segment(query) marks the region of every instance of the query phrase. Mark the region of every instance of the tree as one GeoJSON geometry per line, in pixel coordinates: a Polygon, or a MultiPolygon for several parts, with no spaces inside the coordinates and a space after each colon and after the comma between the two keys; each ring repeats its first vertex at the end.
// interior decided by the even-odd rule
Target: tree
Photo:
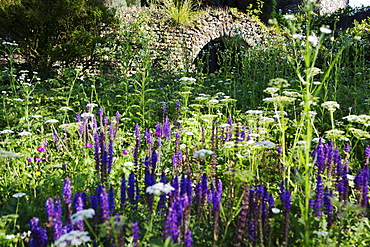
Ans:
{"type": "Polygon", "coordinates": [[[73,66],[91,57],[97,43],[104,40],[104,30],[115,23],[114,14],[113,10],[107,7],[104,0],[11,0],[1,2],[0,9],[0,37],[5,40],[18,42],[21,54],[30,66],[43,70],[49,70],[57,61],[66,66],[73,66]]]}

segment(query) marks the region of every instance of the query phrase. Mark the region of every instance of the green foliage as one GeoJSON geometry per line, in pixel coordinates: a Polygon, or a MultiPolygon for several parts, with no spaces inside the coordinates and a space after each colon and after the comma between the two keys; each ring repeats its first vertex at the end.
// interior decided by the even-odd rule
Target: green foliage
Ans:
{"type": "Polygon", "coordinates": [[[96,43],[104,42],[106,35],[102,32],[114,24],[114,11],[105,6],[104,1],[100,0],[59,0],[53,1],[43,0],[39,1],[31,0],[25,0],[11,4],[4,4],[0,5],[0,37],[6,40],[13,41],[19,44],[20,52],[22,56],[31,67],[38,67],[42,69],[49,69],[58,62],[63,66],[73,66],[87,59],[91,58],[94,52],[96,43]]]}
{"type": "Polygon", "coordinates": [[[248,0],[248,6],[246,10],[245,10],[247,14],[254,16],[257,16],[262,22],[267,23],[269,19],[274,18],[276,14],[275,11],[276,4],[276,0],[248,0]]]}
{"type": "Polygon", "coordinates": [[[185,25],[189,24],[195,20],[196,20],[200,13],[199,10],[200,4],[198,0],[164,0],[160,2],[154,1],[164,13],[167,19],[168,20],[176,25],[185,25]]]}

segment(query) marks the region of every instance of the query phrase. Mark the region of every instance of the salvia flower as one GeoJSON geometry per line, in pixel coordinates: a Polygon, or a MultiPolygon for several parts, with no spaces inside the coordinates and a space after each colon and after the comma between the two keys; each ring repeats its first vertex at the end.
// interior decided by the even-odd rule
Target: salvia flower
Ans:
{"type": "Polygon", "coordinates": [[[63,197],[66,204],[67,204],[71,203],[72,193],[71,182],[69,178],[70,177],[66,177],[65,182],[64,180],[63,193],[63,197]]]}
{"type": "Polygon", "coordinates": [[[30,221],[31,230],[30,241],[29,239],[30,247],[42,247],[47,246],[48,242],[48,238],[46,229],[43,228],[38,226],[39,222],[39,219],[35,217],[33,217],[30,221]]]}
{"type": "Polygon", "coordinates": [[[193,242],[192,236],[192,232],[188,229],[184,234],[184,247],[191,247],[193,242]]]}
{"type": "Polygon", "coordinates": [[[132,232],[131,236],[133,237],[134,247],[137,247],[139,243],[139,229],[138,222],[134,222],[133,224],[132,222],[132,232]]]}
{"type": "MultiPolygon", "coordinates": [[[[75,211],[76,213],[84,209],[85,202],[84,201],[82,193],[78,192],[80,193],[76,193],[74,197],[74,205],[75,211]]],[[[83,220],[78,221],[74,222],[72,215],[71,217],[73,226],[74,225],[76,225],[76,230],[84,231],[84,227],[83,220]]]]}
{"type": "MultiPolygon", "coordinates": [[[[57,240],[62,234],[63,223],[62,220],[62,209],[60,197],[58,196],[55,201],[54,222],[54,227],[53,225],[54,231],[54,239],[57,240]]],[[[67,217],[67,221],[68,227],[67,225],[68,230],[72,229],[71,223],[70,221],[70,217],[67,217]]]]}
{"type": "Polygon", "coordinates": [[[113,215],[115,212],[115,207],[114,194],[115,196],[113,185],[111,184],[109,189],[108,198],[108,202],[109,214],[113,215]]]}
{"type": "Polygon", "coordinates": [[[109,211],[108,198],[106,190],[103,186],[98,186],[97,191],[98,191],[99,201],[100,203],[101,217],[103,220],[105,222],[109,220],[109,211]]]}

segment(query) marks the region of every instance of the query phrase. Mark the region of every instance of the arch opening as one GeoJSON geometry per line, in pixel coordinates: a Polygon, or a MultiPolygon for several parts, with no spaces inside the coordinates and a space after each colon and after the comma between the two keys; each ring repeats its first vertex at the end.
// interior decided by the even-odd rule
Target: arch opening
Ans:
{"type": "Polygon", "coordinates": [[[234,68],[240,67],[240,64],[238,64],[241,60],[240,58],[242,51],[248,48],[248,44],[240,37],[236,36],[223,36],[210,41],[206,44],[197,55],[194,61],[195,68],[200,72],[206,74],[222,72],[222,71],[234,68]]]}

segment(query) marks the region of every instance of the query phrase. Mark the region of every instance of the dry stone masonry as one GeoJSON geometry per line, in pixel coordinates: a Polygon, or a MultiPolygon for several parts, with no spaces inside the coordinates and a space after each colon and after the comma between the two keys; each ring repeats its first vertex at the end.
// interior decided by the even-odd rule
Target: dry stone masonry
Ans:
{"type": "Polygon", "coordinates": [[[183,68],[187,65],[191,64],[196,58],[199,53],[209,42],[226,36],[231,37],[238,37],[244,41],[246,46],[252,47],[260,42],[264,42],[266,35],[268,35],[268,31],[266,27],[258,21],[249,16],[232,9],[210,9],[201,14],[192,24],[186,25],[175,25],[165,21],[159,12],[153,12],[146,30],[154,37],[153,48],[155,60],[157,64],[168,65],[166,69],[177,68],[175,69],[183,68]]]}

